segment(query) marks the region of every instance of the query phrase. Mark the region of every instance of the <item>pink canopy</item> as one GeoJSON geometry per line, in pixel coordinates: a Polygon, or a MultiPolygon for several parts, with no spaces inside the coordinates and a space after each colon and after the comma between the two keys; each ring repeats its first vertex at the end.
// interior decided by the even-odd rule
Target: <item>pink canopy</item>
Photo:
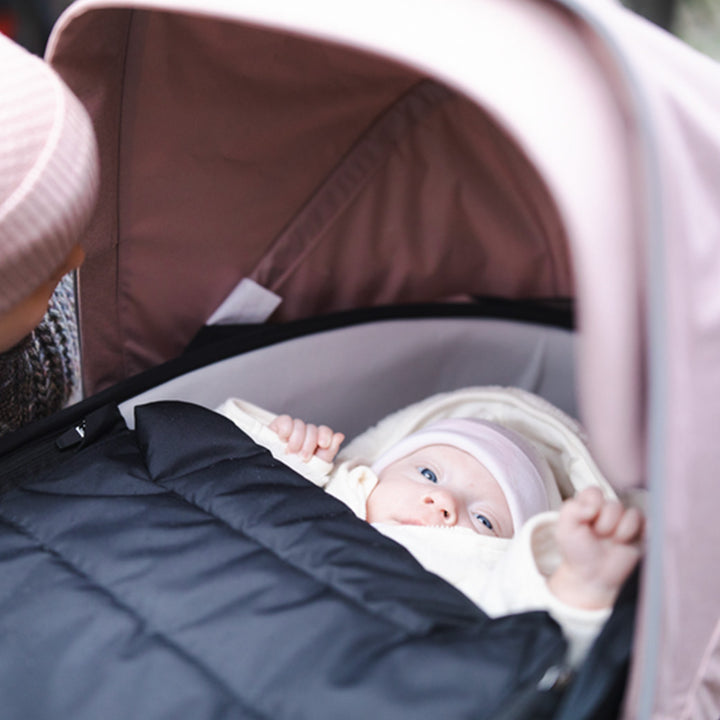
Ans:
{"type": "Polygon", "coordinates": [[[80,277],[82,338],[86,390],[94,391],[177,355],[240,279],[249,278],[283,299],[274,319],[284,320],[363,305],[487,295],[576,298],[580,336],[578,371],[583,418],[599,464],[618,490],[650,488],[650,527],[637,645],[625,713],[627,718],[716,719],[720,713],[720,525],[715,518],[720,416],[720,201],[720,71],[717,65],[610,1],[470,0],[364,0],[356,5],[325,0],[79,0],[60,18],[51,38],[47,57],[91,111],[102,149],[103,176],[100,205],[85,239],[89,257],[80,277]]]}

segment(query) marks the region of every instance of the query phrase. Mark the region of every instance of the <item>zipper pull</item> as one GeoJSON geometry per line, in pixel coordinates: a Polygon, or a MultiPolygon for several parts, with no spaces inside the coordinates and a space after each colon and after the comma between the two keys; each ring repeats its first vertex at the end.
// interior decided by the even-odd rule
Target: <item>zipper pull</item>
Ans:
{"type": "Polygon", "coordinates": [[[72,448],[79,449],[97,440],[112,431],[127,427],[116,405],[109,404],[92,411],[68,430],[64,431],[55,441],[56,447],[62,451],[72,448]]]}
{"type": "Polygon", "coordinates": [[[86,435],[86,420],[83,420],[77,425],[66,431],[56,439],[56,445],[61,451],[81,444],[86,435]]]}

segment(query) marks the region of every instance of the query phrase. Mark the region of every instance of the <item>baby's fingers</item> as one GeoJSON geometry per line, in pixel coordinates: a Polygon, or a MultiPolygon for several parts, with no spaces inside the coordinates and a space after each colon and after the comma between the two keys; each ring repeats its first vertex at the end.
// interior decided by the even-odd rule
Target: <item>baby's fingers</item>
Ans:
{"type": "Polygon", "coordinates": [[[286,445],[286,451],[290,453],[300,453],[305,460],[312,456],[316,446],[317,436],[317,428],[289,415],[280,415],[273,419],[269,426],[286,445]],[[310,445],[312,448],[306,458],[305,455],[310,445]]]}
{"type": "Polygon", "coordinates": [[[332,429],[325,425],[321,425],[318,428],[317,447],[321,449],[327,449],[331,446],[333,439],[333,433],[332,429]]]}
{"type": "Polygon", "coordinates": [[[287,441],[293,429],[293,418],[288,415],[281,415],[274,418],[272,422],[270,423],[269,428],[275,432],[282,441],[287,441]]]}
{"type": "Polygon", "coordinates": [[[306,462],[314,455],[318,445],[318,427],[312,424],[307,424],[305,428],[305,436],[299,453],[302,460],[306,462]]]}
{"type": "Polygon", "coordinates": [[[600,537],[608,537],[615,534],[619,524],[624,514],[624,508],[618,501],[607,501],[603,506],[594,523],[594,529],[596,534],[600,537]]]}
{"type": "Polygon", "coordinates": [[[601,511],[604,502],[604,498],[600,490],[594,486],[583,490],[575,497],[563,503],[562,512],[565,516],[567,521],[574,523],[589,523],[593,521],[601,511]]]}
{"type": "Polygon", "coordinates": [[[615,533],[615,538],[620,542],[628,544],[634,543],[641,540],[644,533],[645,520],[642,514],[637,508],[628,508],[624,513],[617,526],[615,533]]]}
{"type": "Polygon", "coordinates": [[[292,430],[287,440],[286,451],[290,453],[299,453],[304,445],[307,433],[308,426],[301,420],[296,418],[292,420],[292,430]]]}
{"type": "Polygon", "coordinates": [[[286,445],[286,452],[299,455],[303,461],[307,462],[315,455],[328,462],[332,462],[345,438],[342,433],[335,433],[327,426],[317,426],[292,417],[288,415],[281,415],[274,418],[269,426],[286,445]]]}
{"type": "Polygon", "coordinates": [[[321,459],[328,462],[332,462],[339,450],[341,444],[345,438],[344,434],[338,432],[334,432],[328,428],[327,428],[330,432],[330,438],[327,447],[320,447],[315,454],[321,459]]]}

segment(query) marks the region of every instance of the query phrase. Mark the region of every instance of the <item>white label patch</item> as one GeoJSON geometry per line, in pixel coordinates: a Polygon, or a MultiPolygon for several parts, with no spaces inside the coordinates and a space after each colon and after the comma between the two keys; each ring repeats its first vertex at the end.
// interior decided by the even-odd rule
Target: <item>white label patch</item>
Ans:
{"type": "Polygon", "coordinates": [[[243,278],[214,312],[207,321],[206,325],[225,325],[241,323],[261,323],[266,321],[282,301],[281,297],[270,291],[248,278],[243,278]]]}

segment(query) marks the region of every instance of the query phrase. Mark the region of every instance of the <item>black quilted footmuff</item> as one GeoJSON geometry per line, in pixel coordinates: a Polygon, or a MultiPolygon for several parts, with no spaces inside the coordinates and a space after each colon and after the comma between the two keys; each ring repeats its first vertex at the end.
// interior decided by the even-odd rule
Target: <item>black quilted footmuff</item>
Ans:
{"type": "Polygon", "coordinates": [[[565,643],[555,623],[539,611],[492,620],[446,582],[423,570],[405,550],[354,516],[345,506],[282,465],[221,416],[190,404],[165,402],[137,408],[137,431],[117,430],[95,442],[43,478],[10,491],[0,506],[0,558],[3,576],[0,597],[0,716],[8,718],[123,718],[329,718],[494,718],[519,690],[536,683],[564,655],[565,643]]]}

